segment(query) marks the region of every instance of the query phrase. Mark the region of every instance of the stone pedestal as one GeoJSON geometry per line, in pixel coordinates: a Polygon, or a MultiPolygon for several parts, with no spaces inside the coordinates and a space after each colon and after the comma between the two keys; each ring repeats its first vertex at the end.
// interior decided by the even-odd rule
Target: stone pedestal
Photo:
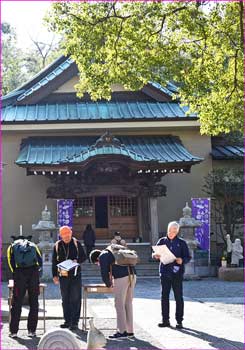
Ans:
{"type": "Polygon", "coordinates": [[[45,232],[41,232],[39,240],[40,240],[39,244],[38,245],[39,248],[42,253],[43,263],[42,275],[42,279],[46,281],[51,280],[52,280],[52,255],[54,244],[50,237],[50,232],[44,231],[45,232]]]}
{"type": "Polygon", "coordinates": [[[226,281],[230,281],[234,282],[234,281],[238,282],[243,282],[244,280],[244,268],[234,267],[220,267],[218,271],[218,275],[219,279],[226,281]]]}
{"type": "Polygon", "coordinates": [[[34,231],[39,233],[39,241],[38,246],[42,254],[43,261],[42,278],[44,281],[52,280],[52,255],[54,244],[52,236],[53,231],[54,232],[56,233],[57,229],[58,229],[54,223],[51,219],[51,215],[47,208],[47,206],[45,206],[45,208],[42,212],[42,217],[40,221],[39,221],[37,225],[32,225],[33,232],[34,231]]]}
{"type": "Polygon", "coordinates": [[[197,279],[201,278],[196,274],[195,267],[194,252],[197,248],[198,242],[195,237],[195,228],[201,226],[201,222],[192,217],[192,211],[190,207],[188,206],[188,202],[186,202],[186,206],[183,209],[183,217],[179,219],[180,229],[180,235],[186,242],[188,246],[191,257],[191,259],[189,263],[185,265],[185,279],[197,279]]]}
{"type": "Polygon", "coordinates": [[[184,274],[185,279],[200,279],[200,278],[196,272],[195,267],[194,251],[196,250],[198,243],[198,242],[194,237],[194,231],[193,227],[181,227],[180,230],[180,235],[186,242],[188,246],[191,257],[191,259],[189,263],[185,265],[185,276],[184,274]]]}

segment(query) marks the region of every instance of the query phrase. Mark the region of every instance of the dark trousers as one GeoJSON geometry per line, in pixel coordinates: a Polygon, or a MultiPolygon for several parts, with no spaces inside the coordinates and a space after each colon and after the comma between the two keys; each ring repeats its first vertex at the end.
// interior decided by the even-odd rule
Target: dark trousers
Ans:
{"type": "Polygon", "coordinates": [[[62,299],[62,303],[64,319],[67,324],[77,325],[79,321],[81,309],[81,274],[79,274],[75,277],[60,277],[60,287],[62,299]]]}
{"type": "Polygon", "coordinates": [[[29,303],[30,307],[27,324],[27,329],[31,332],[35,332],[37,327],[38,317],[38,306],[39,284],[39,273],[37,267],[32,267],[28,268],[22,269],[17,269],[14,273],[14,281],[13,298],[11,310],[10,333],[17,333],[19,328],[19,323],[21,315],[22,304],[26,291],[28,291],[29,303]]]}
{"type": "Polygon", "coordinates": [[[183,291],[183,275],[175,274],[171,275],[173,276],[161,276],[161,280],[162,292],[161,298],[162,316],[163,322],[168,322],[169,320],[169,298],[171,287],[173,288],[174,295],[176,303],[176,310],[175,317],[177,322],[179,323],[183,321],[184,308],[183,291]]]}
{"type": "Polygon", "coordinates": [[[89,256],[91,252],[94,248],[94,246],[87,246],[86,244],[85,249],[86,247],[86,252],[87,258],[89,261],[90,263],[89,256]]]}

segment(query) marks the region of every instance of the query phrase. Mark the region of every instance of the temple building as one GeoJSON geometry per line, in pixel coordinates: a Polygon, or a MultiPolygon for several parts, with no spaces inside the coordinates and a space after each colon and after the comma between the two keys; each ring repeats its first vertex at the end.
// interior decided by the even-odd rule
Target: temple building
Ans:
{"type": "Polygon", "coordinates": [[[87,93],[81,99],[76,96],[74,86],[78,81],[78,68],[71,58],[62,56],[21,87],[2,98],[2,161],[5,165],[3,169],[2,234],[4,250],[10,240],[10,236],[19,232],[19,224],[23,225],[23,233],[30,234],[32,225],[38,221],[42,209],[47,205],[56,221],[57,199],[73,199],[73,233],[79,240],[86,225],[92,224],[98,240],[110,240],[114,231],[120,231],[127,240],[153,243],[157,241],[160,232],[166,232],[168,221],[177,220],[181,217],[183,206],[193,197],[206,197],[202,190],[204,178],[212,168],[212,141],[210,136],[201,136],[199,122],[196,115],[186,116],[187,107],[181,105],[181,101],[172,98],[177,88],[170,82],[166,87],[150,82],[139,91],[128,91],[118,84],[113,85],[112,101],[103,101],[93,102],[87,93]]]}

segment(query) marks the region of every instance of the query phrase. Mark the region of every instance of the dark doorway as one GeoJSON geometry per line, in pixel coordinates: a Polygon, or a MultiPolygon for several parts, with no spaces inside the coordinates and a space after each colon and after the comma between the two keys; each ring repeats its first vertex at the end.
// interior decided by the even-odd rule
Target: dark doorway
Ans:
{"type": "Polygon", "coordinates": [[[108,211],[107,198],[106,196],[100,197],[95,197],[95,227],[98,228],[108,228],[108,211]]]}

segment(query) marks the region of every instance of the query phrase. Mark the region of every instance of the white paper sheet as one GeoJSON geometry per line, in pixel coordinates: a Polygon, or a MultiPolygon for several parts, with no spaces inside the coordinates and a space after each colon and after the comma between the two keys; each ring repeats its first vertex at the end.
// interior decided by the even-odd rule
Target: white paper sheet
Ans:
{"type": "Polygon", "coordinates": [[[157,246],[152,246],[154,253],[160,255],[160,260],[164,265],[169,264],[175,261],[176,260],[176,256],[172,253],[166,245],[161,245],[157,246]]]}
{"type": "Polygon", "coordinates": [[[70,259],[69,259],[67,260],[66,260],[58,264],[57,263],[57,267],[67,271],[69,271],[74,268],[80,265],[76,262],[74,262],[70,259]]]}

